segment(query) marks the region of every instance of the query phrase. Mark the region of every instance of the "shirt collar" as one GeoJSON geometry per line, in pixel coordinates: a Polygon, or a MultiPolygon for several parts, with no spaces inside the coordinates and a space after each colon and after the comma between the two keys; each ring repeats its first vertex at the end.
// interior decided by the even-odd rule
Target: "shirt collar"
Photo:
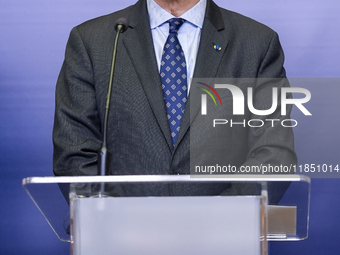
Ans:
{"type": "MultiPolygon", "coordinates": [[[[153,29],[161,25],[168,20],[172,18],[174,18],[174,16],[162,8],[153,0],[147,0],[147,6],[150,19],[150,23],[151,29],[153,29]]],[[[186,12],[179,17],[182,18],[200,28],[202,28],[204,19],[207,1],[208,0],[200,0],[198,3],[186,12]]]]}

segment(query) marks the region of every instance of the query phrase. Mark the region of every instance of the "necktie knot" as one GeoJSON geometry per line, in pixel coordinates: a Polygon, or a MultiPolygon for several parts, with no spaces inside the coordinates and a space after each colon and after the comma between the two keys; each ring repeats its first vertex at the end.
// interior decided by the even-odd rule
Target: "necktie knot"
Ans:
{"type": "Polygon", "coordinates": [[[184,19],[180,18],[173,18],[169,20],[168,19],[169,27],[169,33],[177,33],[180,28],[185,21],[184,19]]]}

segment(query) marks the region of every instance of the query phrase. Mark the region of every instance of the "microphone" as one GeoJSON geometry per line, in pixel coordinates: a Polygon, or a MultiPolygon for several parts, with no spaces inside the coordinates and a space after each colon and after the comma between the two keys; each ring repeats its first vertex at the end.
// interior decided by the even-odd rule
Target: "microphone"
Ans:
{"type": "Polygon", "coordinates": [[[105,111],[104,123],[103,128],[103,140],[101,149],[98,156],[98,175],[102,176],[109,175],[110,173],[109,165],[108,164],[108,160],[111,156],[107,149],[107,138],[108,120],[108,116],[111,96],[112,86],[114,74],[115,63],[117,50],[117,46],[120,33],[122,33],[126,31],[128,27],[128,23],[126,18],[122,17],[116,21],[115,26],[115,30],[117,31],[114,44],[110,75],[106,104],[105,111]]]}
{"type": "Polygon", "coordinates": [[[126,18],[122,17],[120,18],[116,21],[115,30],[118,32],[119,29],[121,33],[124,33],[128,28],[128,22],[126,18]]]}

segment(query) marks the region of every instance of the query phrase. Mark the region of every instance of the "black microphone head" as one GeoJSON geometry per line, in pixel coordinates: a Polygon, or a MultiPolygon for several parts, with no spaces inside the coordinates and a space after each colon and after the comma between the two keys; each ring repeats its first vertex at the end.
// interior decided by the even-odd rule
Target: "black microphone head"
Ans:
{"type": "Polygon", "coordinates": [[[123,17],[119,18],[116,22],[115,26],[115,30],[118,31],[118,26],[121,25],[120,33],[121,31],[121,33],[125,32],[128,28],[128,22],[126,18],[123,17]]]}

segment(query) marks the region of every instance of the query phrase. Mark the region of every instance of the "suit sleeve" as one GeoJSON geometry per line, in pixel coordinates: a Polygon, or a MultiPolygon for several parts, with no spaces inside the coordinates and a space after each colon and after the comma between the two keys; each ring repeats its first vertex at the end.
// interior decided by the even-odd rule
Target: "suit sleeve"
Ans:
{"type": "Polygon", "coordinates": [[[97,171],[97,152],[99,151],[101,142],[101,126],[96,103],[96,98],[91,60],[78,30],[75,27],[71,32],[66,48],[65,59],[58,78],[56,89],[56,97],[55,116],[53,132],[53,142],[54,146],[53,161],[53,168],[54,174],[58,176],[63,175],[96,175],[97,171]]]}
{"type": "Polygon", "coordinates": [[[258,73],[258,77],[253,88],[253,104],[255,109],[262,110],[270,109],[272,105],[272,100],[273,88],[277,88],[278,92],[278,102],[276,110],[270,115],[264,115],[264,116],[252,114],[250,119],[258,119],[263,121],[264,126],[260,128],[249,128],[249,150],[246,161],[242,166],[260,166],[262,165],[281,166],[289,167],[292,171],[294,165],[298,162],[294,149],[294,137],[290,121],[291,105],[287,107],[287,115],[281,115],[281,88],[290,86],[288,81],[285,75],[285,71],[283,67],[284,57],[283,52],[277,34],[274,33],[269,45],[265,56],[260,66],[258,73]]]}
{"type": "MultiPolygon", "coordinates": [[[[265,123],[263,127],[259,128],[249,128],[249,149],[246,162],[241,167],[257,167],[262,170],[266,167],[269,174],[293,174],[293,166],[297,164],[297,157],[294,148],[294,138],[290,114],[292,107],[287,105],[287,115],[281,115],[281,88],[290,86],[283,67],[284,56],[277,34],[274,33],[259,69],[256,84],[253,90],[253,103],[255,109],[270,109],[272,102],[272,91],[273,87],[278,88],[278,104],[276,110],[269,116],[263,116],[252,114],[250,119],[260,119],[265,123]],[[281,169],[277,172],[271,172],[269,166],[281,169]]],[[[268,182],[269,198],[269,202],[274,204],[278,203],[281,198],[290,184],[289,182],[268,182]]],[[[248,189],[249,187],[242,186],[241,189],[248,189]]]]}

